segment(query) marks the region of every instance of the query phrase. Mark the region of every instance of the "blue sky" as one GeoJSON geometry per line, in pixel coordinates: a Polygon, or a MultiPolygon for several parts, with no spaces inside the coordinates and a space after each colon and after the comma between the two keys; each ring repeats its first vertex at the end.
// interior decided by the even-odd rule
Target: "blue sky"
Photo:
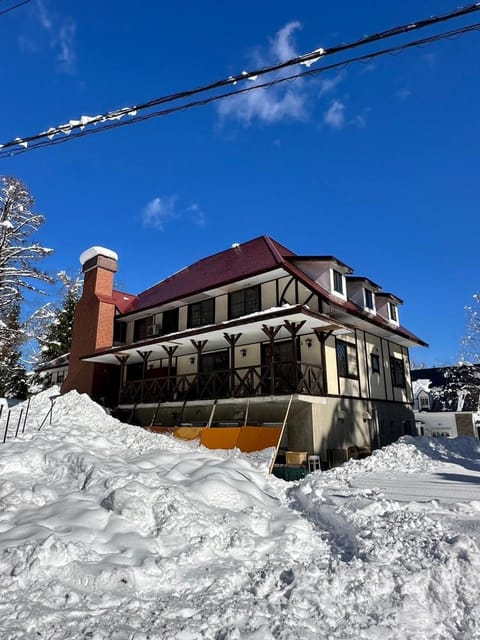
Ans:
{"type": "MultiPolygon", "coordinates": [[[[413,350],[412,358],[430,365],[449,363],[457,359],[465,324],[465,307],[480,288],[478,280],[478,127],[480,34],[476,33],[357,65],[267,91],[254,91],[247,97],[198,108],[0,161],[0,173],[19,176],[30,188],[47,220],[38,238],[56,251],[43,265],[49,270],[76,269],[80,252],[93,245],[103,245],[119,253],[118,287],[135,294],[199,258],[267,233],[297,253],[333,255],[404,300],[400,322],[430,344],[430,349],[413,350]]],[[[83,115],[94,115],[195,86],[319,47],[325,48],[412,20],[454,9],[455,3],[439,0],[388,2],[347,0],[342,3],[269,1],[164,3],[148,0],[136,4],[122,0],[114,2],[36,0],[0,18],[1,85],[0,142],[36,133],[83,115]]],[[[449,23],[451,27],[480,20],[480,15],[449,23]]],[[[419,38],[439,30],[418,31],[419,38]]]]}

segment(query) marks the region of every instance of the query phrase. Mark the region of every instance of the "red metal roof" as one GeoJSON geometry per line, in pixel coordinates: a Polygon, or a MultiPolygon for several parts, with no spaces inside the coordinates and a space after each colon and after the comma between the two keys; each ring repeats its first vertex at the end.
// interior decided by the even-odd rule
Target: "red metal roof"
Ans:
{"type": "Polygon", "coordinates": [[[113,290],[112,293],[112,298],[113,302],[118,310],[122,314],[127,313],[136,299],[135,295],[113,290]]]}
{"type": "Polygon", "coordinates": [[[362,309],[350,300],[341,301],[313,280],[294,263],[303,258],[269,237],[264,235],[257,238],[200,260],[176,273],[136,296],[119,292],[113,292],[114,301],[121,314],[127,314],[144,310],[215,288],[277,268],[282,267],[293,276],[297,277],[326,300],[352,314],[362,318],[425,346],[424,342],[402,327],[391,327],[379,316],[374,317],[366,316],[362,309]]]}
{"type": "Polygon", "coordinates": [[[176,273],[138,295],[125,313],[149,308],[220,286],[270,270],[282,265],[284,257],[295,256],[293,252],[267,236],[262,236],[255,239],[200,260],[176,273]]]}

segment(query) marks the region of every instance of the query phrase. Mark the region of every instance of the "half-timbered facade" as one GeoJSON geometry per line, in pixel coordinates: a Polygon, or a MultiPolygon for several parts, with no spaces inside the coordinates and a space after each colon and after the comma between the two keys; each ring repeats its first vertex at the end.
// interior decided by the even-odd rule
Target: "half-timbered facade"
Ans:
{"type": "Polygon", "coordinates": [[[329,452],[353,446],[376,447],[414,429],[408,347],[425,344],[402,326],[399,317],[400,299],[367,278],[354,276],[351,268],[333,256],[299,256],[265,235],[197,262],[138,295],[124,294],[113,289],[113,276],[117,268],[117,255],[107,249],[93,248],[81,255],[86,284],[75,318],[69,374],[62,390],[79,389],[123,412],[125,417],[143,424],[207,424],[244,424],[272,425],[282,421],[289,399],[293,397],[283,446],[319,455],[326,461],[329,452]]]}

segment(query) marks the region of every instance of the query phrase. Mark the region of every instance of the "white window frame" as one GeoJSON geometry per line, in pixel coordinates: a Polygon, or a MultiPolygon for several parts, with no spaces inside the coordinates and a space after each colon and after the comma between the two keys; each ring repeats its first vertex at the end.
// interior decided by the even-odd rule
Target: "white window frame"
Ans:
{"type": "Polygon", "coordinates": [[[372,313],[376,313],[376,309],[375,298],[374,292],[370,289],[366,287],[363,288],[364,309],[368,312],[372,313]],[[371,307],[367,305],[367,292],[369,292],[371,296],[372,300],[372,304],[373,306],[371,307]]]}
{"type": "Polygon", "coordinates": [[[330,270],[331,290],[332,294],[341,298],[345,301],[347,299],[346,292],[346,279],[344,273],[338,269],[332,267],[330,270]],[[334,286],[335,280],[335,272],[341,276],[342,286],[342,292],[337,291],[334,286]]]}
{"type": "Polygon", "coordinates": [[[391,301],[387,302],[388,311],[388,315],[390,322],[394,324],[399,325],[399,320],[398,305],[391,301]],[[393,310],[394,308],[396,317],[392,317],[392,308],[393,310]]]}

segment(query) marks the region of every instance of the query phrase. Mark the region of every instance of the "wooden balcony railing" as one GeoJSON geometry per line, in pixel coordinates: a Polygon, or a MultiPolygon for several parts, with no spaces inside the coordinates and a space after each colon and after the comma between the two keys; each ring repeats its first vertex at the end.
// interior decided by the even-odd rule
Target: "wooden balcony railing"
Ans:
{"type": "Polygon", "coordinates": [[[174,375],[142,380],[128,381],[121,387],[119,404],[157,403],[162,402],[247,397],[253,397],[299,393],[318,396],[324,395],[322,370],[319,366],[303,362],[279,363],[273,367],[264,365],[238,368],[233,371],[225,370],[179,375],[174,375]]]}

